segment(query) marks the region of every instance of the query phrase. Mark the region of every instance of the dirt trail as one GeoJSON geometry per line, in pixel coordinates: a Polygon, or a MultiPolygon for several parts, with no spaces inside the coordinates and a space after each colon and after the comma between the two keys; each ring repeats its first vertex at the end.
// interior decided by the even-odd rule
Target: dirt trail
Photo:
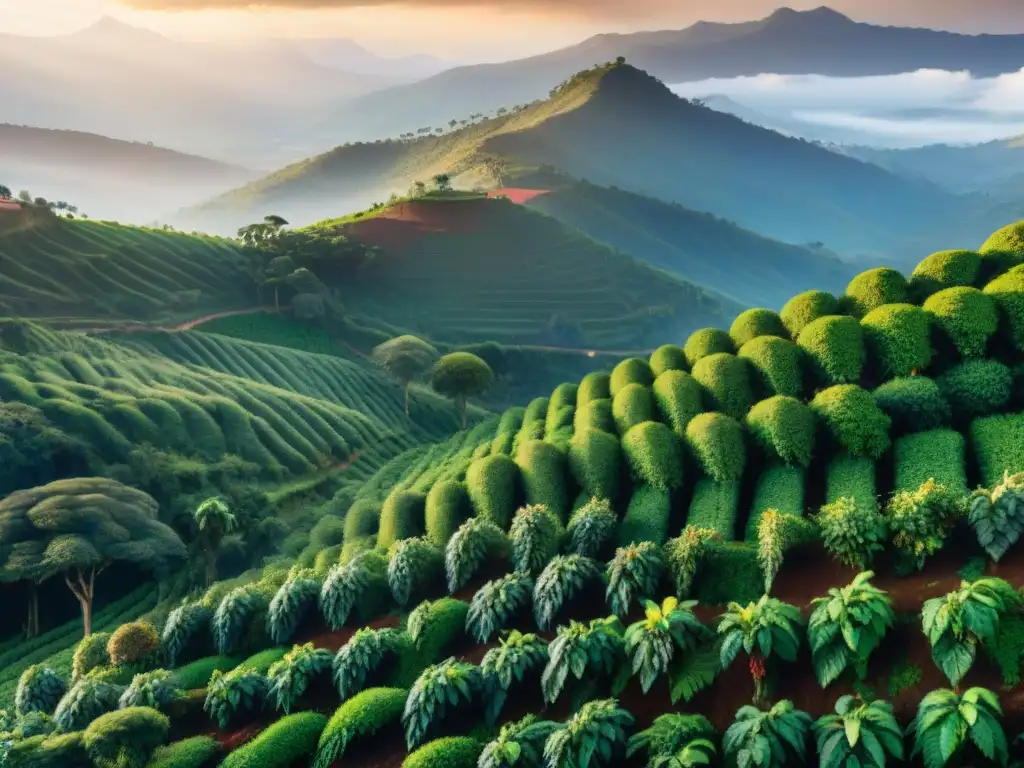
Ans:
{"type": "Polygon", "coordinates": [[[118,332],[123,333],[146,332],[182,332],[195,329],[199,325],[219,319],[235,316],[260,313],[277,314],[278,310],[271,306],[256,306],[239,309],[224,311],[205,315],[170,326],[166,326],[144,323],[125,323],[114,325],[71,329],[77,332],[88,333],[118,332]]]}

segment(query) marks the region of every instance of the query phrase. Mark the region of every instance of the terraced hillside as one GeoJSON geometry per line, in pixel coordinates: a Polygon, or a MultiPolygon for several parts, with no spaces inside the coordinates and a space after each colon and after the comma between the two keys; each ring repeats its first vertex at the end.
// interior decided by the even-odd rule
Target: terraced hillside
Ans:
{"type": "Polygon", "coordinates": [[[337,286],[347,307],[365,316],[445,342],[492,341],[504,344],[532,344],[614,350],[644,349],[666,333],[684,332],[709,322],[727,321],[742,307],[593,240],[551,218],[504,200],[479,198],[462,200],[428,199],[401,203],[339,228],[382,253],[361,271],[359,280],[337,286]]]}
{"type": "MultiPolygon", "coordinates": [[[[469,768],[525,762],[537,766],[641,766],[650,760],[731,763],[758,749],[767,767],[819,762],[944,766],[1009,764],[1013,737],[1024,728],[1024,674],[1023,517],[1015,511],[1024,496],[1024,416],[1020,364],[1024,338],[1024,222],[994,235],[979,251],[937,252],[908,275],[883,267],[854,276],[841,296],[812,291],[793,297],[779,313],[759,308],[741,314],[728,330],[706,328],[645,358],[630,359],[441,442],[404,451],[318,522],[304,551],[179,603],[170,614],[79,645],[78,678],[69,692],[66,664],[24,672],[16,692],[8,759],[105,766],[113,753],[153,766],[383,766],[469,768]],[[50,712],[65,731],[48,736],[50,712]],[[674,593],[704,604],[661,599],[674,593]]],[[[183,345],[179,355],[207,355],[188,337],[139,343],[183,345]]]]}
{"type": "Polygon", "coordinates": [[[61,219],[31,206],[18,213],[0,212],[0,315],[89,325],[97,320],[125,319],[151,321],[257,304],[248,271],[249,262],[236,244],[225,239],[118,225],[112,223],[61,219]]]}

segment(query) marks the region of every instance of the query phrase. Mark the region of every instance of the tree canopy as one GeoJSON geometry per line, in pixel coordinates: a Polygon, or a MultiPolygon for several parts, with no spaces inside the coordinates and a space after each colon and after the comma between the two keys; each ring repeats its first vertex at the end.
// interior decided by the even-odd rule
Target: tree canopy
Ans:
{"type": "Polygon", "coordinates": [[[462,427],[466,428],[466,403],[468,398],[484,393],[494,382],[494,373],[484,360],[475,355],[465,352],[456,352],[443,356],[434,367],[431,381],[433,389],[442,395],[453,399],[459,406],[462,418],[462,427]]]}

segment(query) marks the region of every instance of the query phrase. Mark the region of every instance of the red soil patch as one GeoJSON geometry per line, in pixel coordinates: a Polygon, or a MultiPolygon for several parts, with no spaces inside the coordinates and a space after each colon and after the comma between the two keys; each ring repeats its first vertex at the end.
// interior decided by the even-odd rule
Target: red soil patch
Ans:
{"type": "Polygon", "coordinates": [[[488,192],[488,198],[505,198],[516,204],[524,204],[532,199],[541,195],[548,194],[550,190],[523,189],[521,188],[501,188],[503,189],[488,192]]]}
{"type": "Polygon", "coordinates": [[[347,627],[332,631],[326,630],[321,621],[319,627],[311,627],[311,632],[301,633],[301,639],[294,640],[297,644],[311,642],[318,648],[323,648],[335,653],[343,647],[359,629],[366,628],[374,629],[395,628],[400,624],[400,616],[396,614],[388,614],[374,619],[361,626],[347,627]]]}
{"type": "Polygon", "coordinates": [[[224,732],[216,731],[208,733],[207,735],[218,740],[221,744],[224,753],[231,752],[249,742],[261,733],[267,726],[262,723],[253,723],[231,732],[224,732]]]}
{"type": "Polygon", "coordinates": [[[468,234],[478,229],[479,221],[477,217],[483,213],[482,205],[487,203],[483,200],[462,201],[409,202],[396,205],[370,218],[349,224],[345,228],[362,242],[383,248],[399,250],[425,235],[432,234],[468,234]]]}

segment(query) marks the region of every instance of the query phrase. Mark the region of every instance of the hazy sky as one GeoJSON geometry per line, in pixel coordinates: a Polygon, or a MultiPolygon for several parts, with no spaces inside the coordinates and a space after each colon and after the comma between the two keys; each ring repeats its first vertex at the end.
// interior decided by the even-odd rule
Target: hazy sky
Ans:
{"type": "MultiPolygon", "coordinates": [[[[402,3],[383,0],[181,0],[0,0],[0,15],[5,33],[37,35],[69,32],[90,24],[104,13],[175,37],[212,38],[231,36],[349,36],[383,53],[428,52],[455,59],[499,59],[530,54],[572,43],[597,32],[684,27],[698,20],[736,21],[762,17],[784,3],[799,10],[819,6],[823,0],[671,0],[406,0],[402,3]]],[[[1024,0],[834,0],[829,5],[859,20],[954,29],[969,32],[1024,32],[1024,0]]]]}

